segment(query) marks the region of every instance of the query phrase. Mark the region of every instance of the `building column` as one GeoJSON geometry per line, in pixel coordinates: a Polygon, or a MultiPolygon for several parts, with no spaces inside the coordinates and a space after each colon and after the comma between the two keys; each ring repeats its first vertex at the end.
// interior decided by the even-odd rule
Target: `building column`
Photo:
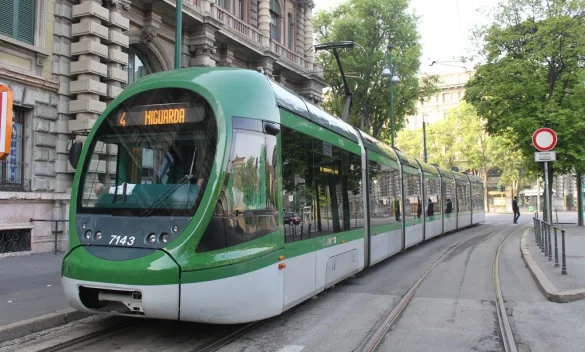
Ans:
{"type": "Polygon", "coordinates": [[[211,56],[216,54],[215,39],[215,33],[219,28],[219,24],[217,25],[210,23],[203,23],[196,29],[194,34],[189,41],[188,49],[190,54],[193,55],[189,66],[206,66],[211,67],[216,66],[216,62],[211,56]]]}
{"type": "MultiPolygon", "coordinates": [[[[78,78],[70,83],[70,94],[76,94],[76,99],[69,102],[69,112],[76,115],[76,119],[69,122],[69,132],[87,130],[91,128],[99,116],[106,108],[106,103],[99,100],[108,93],[106,84],[101,82],[101,77],[106,77],[108,73],[107,65],[101,63],[101,58],[108,59],[108,47],[100,42],[108,39],[108,28],[102,25],[102,21],[109,21],[109,11],[102,6],[102,0],[81,0],[80,4],[72,6],[72,19],[80,21],[72,25],[72,36],[74,41],[76,37],[78,42],[73,42],[71,46],[71,55],[75,61],[71,63],[71,76],[78,78]]],[[[75,171],[70,168],[70,172],[75,171]]]]}
{"type": "Polygon", "coordinates": [[[253,66],[257,71],[261,72],[268,77],[272,79],[273,77],[274,71],[273,65],[278,59],[278,57],[273,54],[268,56],[264,56],[260,61],[256,62],[253,66]]]}
{"type": "Polygon", "coordinates": [[[55,169],[56,177],[55,192],[63,193],[68,191],[71,187],[72,181],[72,174],[68,171],[69,167],[68,156],[69,130],[69,122],[74,116],[69,114],[69,103],[72,99],[69,88],[71,80],[70,69],[72,62],[71,54],[72,30],[72,20],[71,15],[72,11],[73,1],[69,0],[58,0],[55,4],[55,9],[53,45],[53,75],[60,85],[57,94],[57,132],[55,169]]]}
{"type": "MultiPolygon", "coordinates": [[[[128,54],[123,52],[122,48],[129,48],[129,39],[127,35],[123,34],[123,31],[128,31],[129,27],[129,20],[123,16],[122,12],[130,10],[130,0],[110,0],[110,9],[108,29],[109,29],[107,42],[108,46],[108,57],[107,61],[108,72],[123,72],[123,67],[128,65],[128,54]]],[[[120,80],[117,75],[108,75],[107,84],[107,93],[103,100],[108,104],[112,102],[123,90],[122,85],[128,81],[120,80]]]]}
{"type": "Polygon", "coordinates": [[[305,12],[304,7],[299,5],[296,12],[297,16],[296,25],[296,42],[295,44],[296,48],[296,52],[300,54],[304,53],[304,25],[305,27],[304,20],[305,12]]]}
{"type": "Polygon", "coordinates": [[[311,63],[313,62],[314,53],[313,42],[313,12],[314,4],[311,0],[306,3],[305,13],[304,40],[304,50],[306,59],[311,63]]]}
{"type": "Polygon", "coordinates": [[[233,46],[227,43],[226,47],[219,50],[220,57],[217,66],[224,67],[229,67],[233,66],[233,61],[234,57],[233,46]]]}
{"type": "Polygon", "coordinates": [[[258,0],[258,8],[259,6],[258,15],[258,29],[265,38],[267,43],[270,38],[270,5],[269,0],[258,0]]]}

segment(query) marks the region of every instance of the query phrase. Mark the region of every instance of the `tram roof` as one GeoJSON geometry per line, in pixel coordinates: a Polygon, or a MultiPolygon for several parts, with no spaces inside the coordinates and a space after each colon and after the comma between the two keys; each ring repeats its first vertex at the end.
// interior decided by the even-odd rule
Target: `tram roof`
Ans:
{"type": "Polygon", "coordinates": [[[452,171],[453,174],[456,180],[465,181],[465,182],[469,182],[469,180],[466,174],[460,172],[452,171]]]}
{"type": "Polygon", "coordinates": [[[288,110],[309,120],[323,127],[339,134],[357,143],[359,137],[354,127],[338,118],[321,108],[308,102],[299,95],[271,80],[268,80],[272,87],[276,98],[277,105],[282,108],[288,110]]]}
{"type": "Polygon", "coordinates": [[[400,160],[401,164],[410,166],[411,167],[416,169],[420,169],[416,159],[406,154],[400,150],[395,148],[396,152],[396,153],[400,160]]]}
{"type": "Polygon", "coordinates": [[[395,151],[392,148],[373,137],[362,131],[358,129],[359,133],[361,134],[365,144],[365,148],[371,151],[373,151],[394,161],[399,161],[395,151]]]}
{"type": "Polygon", "coordinates": [[[439,175],[439,172],[436,167],[430,164],[422,162],[419,159],[419,163],[421,167],[424,172],[430,174],[439,175]]]}
{"type": "Polygon", "coordinates": [[[471,175],[467,174],[468,177],[471,183],[478,183],[483,184],[483,182],[481,178],[475,175],[471,175]]]}

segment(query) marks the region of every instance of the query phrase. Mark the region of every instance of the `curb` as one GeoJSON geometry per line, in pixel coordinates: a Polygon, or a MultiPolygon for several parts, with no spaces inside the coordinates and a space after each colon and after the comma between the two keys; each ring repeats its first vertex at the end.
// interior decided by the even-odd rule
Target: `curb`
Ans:
{"type": "Polygon", "coordinates": [[[12,340],[47,329],[59,326],[78,320],[85,318],[92,314],[81,312],[70,308],[28,319],[4,325],[0,325],[0,343],[7,341],[12,340]]]}
{"type": "Polygon", "coordinates": [[[585,288],[574,289],[563,291],[559,291],[538,266],[529,251],[526,238],[527,234],[531,228],[527,228],[522,235],[520,243],[520,251],[523,259],[539,289],[548,300],[557,303],[566,303],[578,300],[585,299],[585,288]]]}

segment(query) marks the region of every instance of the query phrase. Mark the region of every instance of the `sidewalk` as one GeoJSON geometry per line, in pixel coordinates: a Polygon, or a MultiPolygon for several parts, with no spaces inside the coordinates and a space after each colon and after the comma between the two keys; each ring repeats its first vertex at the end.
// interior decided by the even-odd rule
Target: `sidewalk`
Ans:
{"type": "Polygon", "coordinates": [[[69,307],[65,299],[62,288],[60,274],[62,261],[64,253],[44,253],[0,258],[0,326],[51,313],[69,307]]]}
{"type": "MultiPolygon", "coordinates": [[[[559,228],[557,232],[558,260],[559,266],[555,268],[555,255],[554,228],[551,235],[552,260],[539,248],[535,240],[535,233],[532,227],[524,233],[521,242],[521,249],[526,265],[543,293],[549,300],[557,302],[568,302],[585,298],[585,227],[577,227],[576,222],[577,213],[559,213],[559,228]],[[566,260],[567,274],[563,276],[561,272],[562,266],[562,241],[561,228],[565,228],[566,260]]],[[[554,214],[552,218],[556,221],[554,214]]]]}

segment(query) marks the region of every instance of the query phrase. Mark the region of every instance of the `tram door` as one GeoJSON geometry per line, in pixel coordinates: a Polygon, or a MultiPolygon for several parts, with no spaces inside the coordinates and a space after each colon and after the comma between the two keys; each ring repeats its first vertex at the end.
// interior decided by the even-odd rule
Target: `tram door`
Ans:
{"type": "Polygon", "coordinates": [[[283,195],[281,208],[284,230],[284,253],[286,266],[284,270],[284,308],[287,309],[314,295],[316,284],[316,276],[315,265],[316,261],[315,244],[315,228],[316,208],[314,204],[313,169],[312,146],[312,138],[309,136],[281,125],[280,139],[282,167],[282,188],[279,194],[283,195]]]}

